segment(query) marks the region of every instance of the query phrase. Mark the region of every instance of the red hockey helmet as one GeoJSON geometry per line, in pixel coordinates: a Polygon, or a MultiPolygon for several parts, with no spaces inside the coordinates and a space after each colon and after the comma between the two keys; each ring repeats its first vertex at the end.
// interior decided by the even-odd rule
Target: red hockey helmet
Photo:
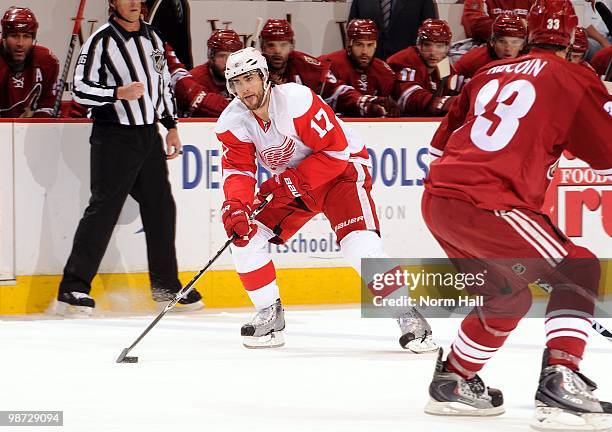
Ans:
{"type": "Polygon", "coordinates": [[[208,57],[213,57],[216,51],[222,51],[235,52],[243,48],[243,44],[238,34],[234,30],[226,29],[219,29],[214,31],[207,41],[208,53],[208,57]]]}
{"type": "Polygon", "coordinates": [[[261,36],[262,40],[273,41],[286,41],[293,42],[294,38],[294,33],[292,29],[291,25],[287,20],[281,19],[268,19],[265,24],[261,32],[261,36]]]}
{"type": "Polygon", "coordinates": [[[537,0],[531,8],[527,17],[529,33],[529,43],[533,44],[537,43],[557,45],[567,47],[572,43],[575,29],[578,23],[578,19],[570,0],[537,0]]]}
{"type": "Polygon", "coordinates": [[[497,16],[494,21],[492,27],[492,38],[509,37],[515,37],[525,39],[527,36],[527,27],[523,19],[514,13],[505,13],[497,16]]]}
{"type": "Polygon", "coordinates": [[[572,52],[582,54],[586,53],[588,49],[588,41],[586,32],[583,27],[578,26],[575,31],[574,40],[572,44],[572,52]]]}
{"type": "Polygon", "coordinates": [[[5,13],[1,20],[2,34],[4,38],[11,33],[30,33],[34,39],[36,38],[38,23],[34,14],[29,8],[11,6],[5,13]]]}
{"type": "Polygon", "coordinates": [[[363,40],[376,41],[378,38],[378,29],[374,21],[367,19],[353,19],[349,23],[346,30],[348,40],[356,40],[354,39],[363,40]]]}
{"type": "Polygon", "coordinates": [[[421,43],[423,41],[429,41],[450,44],[452,37],[452,32],[447,22],[443,20],[429,18],[424,21],[418,29],[417,38],[417,43],[421,43]]]}

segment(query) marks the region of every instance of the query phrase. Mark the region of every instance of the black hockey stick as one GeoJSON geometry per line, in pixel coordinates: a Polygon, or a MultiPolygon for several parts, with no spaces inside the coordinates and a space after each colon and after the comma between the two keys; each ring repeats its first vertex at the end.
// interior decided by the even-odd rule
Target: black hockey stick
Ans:
{"type": "Polygon", "coordinates": [[[59,82],[56,89],[56,96],[53,111],[53,117],[57,117],[59,115],[64,88],[71,65],[75,47],[78,37],[83,16],[86,0],[80,0],[79,6],[77,11],[70,41],[67,55],[59,82]]]}
{"type": "MultiPolygon", "coordinates": [[[[612,342],[612,333],[607,329],[600,323],[593,318],[591,321],[591,326],[594,330],[605,338],[610,342],[612,342]]],[[[540,279],[539,279],[532,284],[536,285],[536,286],[549,294],[551,294],[554,288],[548,283],[540,279]]],[[[581,295],[588,296],[586,293],[580,292],[581,295]]]]}
{"type": "MultiPolygon", "coordinates": [[[[148,333],[163,317],[167,312],[171,309],[185,296],[193,289],[195,284],[204,273],[218,258],[230,245],[236,237],[235,233],[231,238],[229,238],[221,248],[195,276],[191,281],[178,292],[173,300],[169,302],[164,309],[149,325],[133,343],[130,347],[124,348],[116,361],[118,363],[134,363],[138,362],[138,357],[129,357],[127,355],[148,333]]],[[[265,208],[264,207],[272,200],[273,196],[272,194],[266,196],[264,200],[260,204],[250,217],[252,219],[265,208]]]]}

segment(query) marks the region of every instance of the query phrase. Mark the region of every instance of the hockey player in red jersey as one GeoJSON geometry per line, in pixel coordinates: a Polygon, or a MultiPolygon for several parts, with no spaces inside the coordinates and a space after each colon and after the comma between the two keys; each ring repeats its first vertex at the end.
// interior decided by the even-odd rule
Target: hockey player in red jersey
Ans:
{"type": "Polygon", "coordinates": [[[606,81],[612,81],[612,46],[608,46],[599,50],[593,57],[591,60],[591,64],[601,78],[606,81]]]}
{"type": "Polygon", "coordinates": [[[355,89],[338,78],[331,72],[329,63],[322,64],[318,59],[294,49],[294,33],[288,20],[269,19],[265,24],[260,35],[262,52],[268,62],[271,80],[276,84],[292,82],[305,85],[319,95],[337,112],[345,116],[361,117],[383,117],[387,115],[385,107],[387,102],[386,98],[368,95],[363,95],[355,89]]]}
{"type": "Polygon", "coordinates": [[[492,32],[492,25],[496,17],[501,14],[510,12],[515,14],[524,20],[530,8],[535,0],[465,0],[462,18],[461,22],[465,30],[466,35],[472,38],[477,43],[481,43],[490,40],[492,32]]]}
{"type": "Polygon", "coordinates": [[[225,83],[224,72],[227,58],[231,53],[242,49],[243,45],[238,34],[234,30],[224,29],[214,30],[207,42],[208,50],[208,61],[187,72],[183,66],[176,57],[170,46],[166,43],[166,56],[169,60],[169,65],[172,76],[177,103],[180,114],[184,117],[218,117],[228,104],[230,99],[225,83]]]}
{"type": "Polygon", "coordinates": [[[346,49],[336,51],[332,53],[320,56],[319,59],[322,63],[331,62],[331,72],[339,79],[350,85],[362,94],[387,98],[388,102],[385,106],[388,117],[395,117],[400,114],[399,109],[392,98],[395,90],[395,74],[386,62],[374,57],[377,45],[378,29],[374,21],[367,19],[353,19],[346,27],[347,38],[346,49]]]}
{"type": "Polygon", "coordinates": [[[458,263],[470,264],[477,260],[487,273],[488,282],[482,292],[485,305],[476,308],[464,319],[445,361],[440,350],[426,411],[431,414],[477,416],[502,414],[504,410],[502,391],[486,387],[477,374],[502,346],[532,304],[530,284],[541,285],[551,292],[544,324],[546,344],[536,397],[536,416],[532,426],[539,431],[608,431],[612,424],[612,405],[598,400],[593,393],[597,386],[579,371],[591,326],[600,277],[600,263],[592,252],[575,244],[556,227],[541,209],[546,191],[559,158],[565,149],[589,164],[596,174],[612,178],[612,99],[596,76],[581,66],[564,60],[578,21],[570,1],[538,0],[528,15],[530,53],[515,59],[496,62],[481,71],[468,83],[434,135],[430,153],[438,158],[431,163],[422,202],[422,212],[429,229],[449,257],[458,263]]]}
{"type": "MultiPolygon", "coordinates": [[[[327,104],[309,88],[294,82],[275,86],[270,82],[266,60],[260,52],[250,47],[230,55],[225,73],[229,92],[236,96],[224,111],[215,125],[215,132],[223,147],[222,164],[225,200],[222,206],[222,220],[228,236],[237,236],[231,247],[234,264],[242,282],[257,312],[253,320],[243,326],[241,331],[246,347],[276,347],[283,345],[284,314],[268,243],[283,244],[314,216],[322,213],[328,218],[344,257],[353,268],[361,272],[361,258],[385,258],[379,231],[379,224],[371,192],[372,184],[369,155],[359,136],[338,118],[327,104]],[[271,173],[271,177],[260,185],[259,194],[255,195],[257,161],[271,173]],[[271,202],[259,213],[254,221],[248,217],[263,196],[273,195],[271,202]]],[[[396,314],[402,334],[401,345],[417,353],[437,349],[431,340],[431,329],[425,320],[414,308],[406,307],[396,314]]]]}
{"type": "Polygon", "coordinates": [[[577,27],[575,31],[574,40],[568,53],[567,58],[571,62],[579,64],[591,71],[595,73],[595,69],[584,59],[588,50],[588,40],[586,32],[583,27],[577,27]]]}
{"type": "Polygon", "coordinates": [[[473,49],[465,54],[455,63],[454,67],[458,74],[463,76],[467,79],[472,77],[480,68],[495,60],[514,58],[518,57],[521,53],[525,46],[527,34],[527,28],[524,19],[512,13],[504,13],[497,16],[493,24],[491,38],[488,44],[473,49]]]}
{"type": "Polygon", "coordinates": [[[59,63],[56,57],[46,48],[36,44],[36,35],[38,27],[38,23],[34,14],[29,8],[11,6],[4,14],[1,21],[2,31],[2,40],[0,44],[0,117],[52,117],[55,98],[54,94],[58,76],[59,63]]]}
{"type": "Polygon", "coordinates": [[[439,66],[445,64],[449,67],[451,75],[456,75],[454,69],[448,65],[448,53],[452,35],[450,28],[445,21],[436,19],[426,19],[418,30],[417,45],[400,51],[388,58],[387,62],[396,73],[399,84],[399,91],[398,104],[404,114],[421,116],[432,115],[442,115],[447,112],[448,108],[461,85],[462,77],[441,77],[439,66]],[[451,88],[450,83],[455,83],[455,88],[451,88]]]}

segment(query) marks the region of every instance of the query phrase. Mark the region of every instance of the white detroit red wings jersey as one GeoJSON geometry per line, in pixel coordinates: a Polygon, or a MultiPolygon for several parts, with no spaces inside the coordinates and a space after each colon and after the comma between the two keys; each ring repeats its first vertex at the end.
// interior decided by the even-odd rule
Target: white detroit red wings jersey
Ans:
{"type": "Polygon", "coordinates": [[[288,83],[271,87],[269,110],[270,122],[265,123],[257,117],[236,97],[223,112],[215,126],[215,131],[219,140],[223,146],[222,165],[226,199],[235,199],[250,205],[253,200],[254,187],[256,182],[256,159],[273,174],[279,174],[289,167],[297,169],[304,182],[311,189],[315,189],[323,185],[344,171],[348,161],[369,165],[369,157],[364,145],[360,138],[337,117],[329,106],[309,88],[296,83],[288,83]]]}

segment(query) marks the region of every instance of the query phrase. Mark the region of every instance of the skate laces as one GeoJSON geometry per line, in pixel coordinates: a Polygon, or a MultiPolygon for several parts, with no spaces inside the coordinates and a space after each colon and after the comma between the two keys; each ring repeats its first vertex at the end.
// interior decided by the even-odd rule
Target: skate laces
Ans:
{"type": "Polygon", "coordinates": [[[461,389],[463,393],[471,397],[478,399],[483,398],[488,400],[489,399],[487,395],[485,395],[486,388],[481,378],[477,374],[474,377],[468,380],[466,379],[462,380],[461,385],[461,389]]]}
{"type": "Polygon", "coordinates": [[[251,322],[252,325],[259,326],[266,325],[272,322],[274,318],[275,314],[274,315],[274,310],[275,304],[269,307],[259,311],[257,313],[251,322]]]}

